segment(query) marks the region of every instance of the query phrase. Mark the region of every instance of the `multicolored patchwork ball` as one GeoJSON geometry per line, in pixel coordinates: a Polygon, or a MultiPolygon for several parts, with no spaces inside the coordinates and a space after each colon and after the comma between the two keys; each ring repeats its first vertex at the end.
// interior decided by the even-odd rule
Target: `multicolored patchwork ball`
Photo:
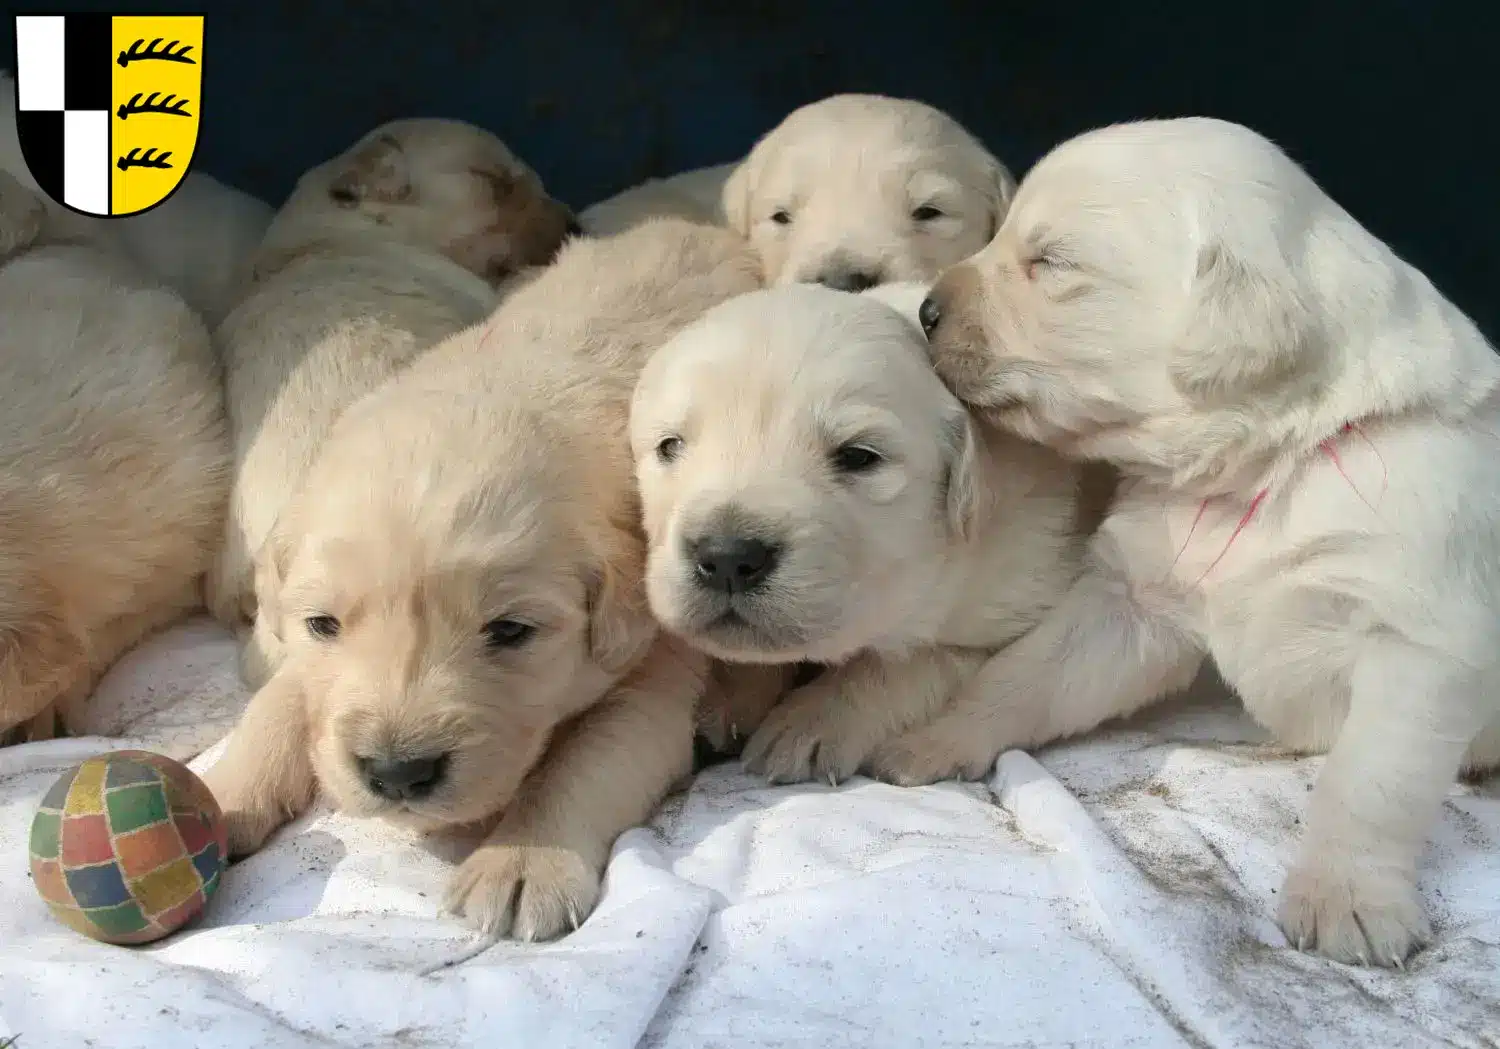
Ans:
{"type": "Polygon", "coordinates": [[[205,784],[185,765],[161,755],[127,749],[91,758],[62,775],[44,797],[30,829],[30,863],[35,887],[58,920],[84,935],[111,944],[141,944],[159,940],[197,918],[218,888],[227,855],[227,832],[221,809],[205,784]]]}

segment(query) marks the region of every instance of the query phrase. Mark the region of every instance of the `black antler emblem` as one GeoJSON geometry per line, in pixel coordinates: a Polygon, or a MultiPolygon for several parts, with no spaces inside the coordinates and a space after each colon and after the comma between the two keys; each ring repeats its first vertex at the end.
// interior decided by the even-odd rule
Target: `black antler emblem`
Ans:
{"type": "Polygon", "coordinates": [[[127,154],[119,158],[116,163],[121,172],[133,167],[144,168],[169,169],[173,166],[165,161],[173,154],[169,151],[156,155],[155,147],[146,149],[143,154],[140,148],[131,148],[127,154]]]}
{"type": "Polygon", "coordinates": [[[192,44],[183,44],[177,40],[170,41],[163,47],[157,47],[163,43],[163,38],[157,38],[148,43],[142,38],[132,43],[128,49],[119,53],[117,62],[123,69],[134,61],[153,60],[170,61],[185,64],[196,64],[195,60],[186,56],[188,51],[192,50],[192,44]]]}
{"type": "Polygon", "coordinates": [[[118,106],[117,115],[122,121],[130,115],[152,113],[190,117],[185,107],[189,104],[187,99],[178,99],[175,94],[169,94],[162,98],[160,92],[153,92],[142,101],[142,93],[136,93],[128,102],[118,106]]]}

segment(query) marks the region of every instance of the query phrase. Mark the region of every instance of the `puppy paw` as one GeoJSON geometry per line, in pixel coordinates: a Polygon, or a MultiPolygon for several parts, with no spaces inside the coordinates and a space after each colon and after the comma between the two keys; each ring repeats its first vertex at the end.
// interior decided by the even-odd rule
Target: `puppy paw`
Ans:
{"type": "Polygon", "coordinates": [[[946,780],[976,780],[986,777],[993,768],[998,752],[981,739],[963,738],[954,730],[935,724],[912,730],[875,748],[864,768],[874,778],[898,786],[918,786],[946,780]]]}
{"type": "Polygon", "coordinates": [[[1289,874],[1282,889],[1279,922],[1290,943],[1302,951],[1314,952],[1344,963],[1404,968],[1405,959],[1430,940],[1431,928],[1414,881],[1399,872],[1370,868],[1351,858],[1335,858],[1320,863],[1302,863],[1289,874]]]}
{"type": "Polygon", "coordinates": [[[488,842],[477,849],[458,869],[450,885],[446,907],[486,935],[519,939],[529,942],[550,940],[578,928],[596,905],[601,889],[600,871],[576,851],[561,847],[488,842]]]}
{"type": "Polygon", "coordinates": [[[848,706],[812,686],[808,693],[788,699],[770,713],[746,745],[741,759],[746,770],[765,776],[771,783],[792,783],[816,780],[836,785],[855,775],[870,752],[879,741],[873,733],[867,719],[858,717],[848,706]]]}
{"type": "Polygon", "coordinates": [[[215,768],[210,768],[201,777],[220,806],[226,826],[229,858],[240,858],[258,852],[265,842],[288,818],[285,809],[271,800],[261,797],[224,774],[215,775],[215,768]]]}

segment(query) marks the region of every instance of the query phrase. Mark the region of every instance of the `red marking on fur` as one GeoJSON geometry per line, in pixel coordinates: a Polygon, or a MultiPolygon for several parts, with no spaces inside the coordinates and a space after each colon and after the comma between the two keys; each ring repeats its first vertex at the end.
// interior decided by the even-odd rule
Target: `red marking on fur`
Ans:
{"type": "MultiPolygon", "coordinates": [[[[1372,513],[1378,513],[1375,505],[1357,487],[1345,469],[1334,443],[1335,438],[1330,438],[1320,443],[1320,448],[1330,460],[1351,489],[1372,513]]],[[[1363,431],[1353,423],[1346,423],[1340,430],[1341,434],[1353,432],[1359,435],[1375,454],[1382,467],[1381,493],[1376,502],[1384,495],[1388,482],[1388,468],[1378,449],[1363,431]]]]}
{"type": "Polygon", "coordinates": [[[1268,494],[1268,489],[1262,489],[1252,500],[1245,512],[1241,517],[1221,552],[1199,577],[1194,585],[1199,585],[1214,570],[1227,554],[1235,541],[1252,520],[1268,494]]]}
{"type": "Polygon", "coordinates": [[[1204,515],[1210,500],[1204,500],[1200,505],[1189,531],[1182,544],[1167,573],[1168,579],[1172,575],[1191,541],[1196,530],[1204,515]]]}

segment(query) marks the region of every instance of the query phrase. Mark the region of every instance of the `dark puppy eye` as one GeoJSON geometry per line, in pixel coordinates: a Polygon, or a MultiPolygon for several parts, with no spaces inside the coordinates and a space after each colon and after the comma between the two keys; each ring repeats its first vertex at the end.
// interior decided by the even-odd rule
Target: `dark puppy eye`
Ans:
{"type": "Polygon", "coordinates": [[[790,212],[785,209],[777,209],[770,217],[773,222],[779,225],[789,225],[792,220],[790,212]]]}
{"type": "Polygon", "coordinates": [[[535,634],[536,629],[533,625],[513,618],[501,617],[492,620],[485,624],[482,630],[486,646],[492,649],[514,649],[522,646],[535,634]]]}
{"type": "Polygon", "coordinates": [[[924,205],[916,208],[911,212],[912,219],[918,222],[927,222],[942,217],[944,213],[937,207],[930,205],[924,205]]]}
{"type": "Polygon", "coordinates": [[[336,617],[325,614],[320,614],[305,618],[305,625],[310,635],[316,638],[326,640],[335,638],[339,635],[341,627],[340,621],[336,617]]]}
{"type": "Polygon", "coordinates": [[[866,446],[858,444],[845,444],[833,453],[832,460],[836,469],[842,473],[855,474],[867,472],[883,461],[883,457],[877,452],[866,446]]]}
{"type": "Polygon", "coordinates": [[[329,190],[329,198],[341,207],[351,207],[358,203],[358,196],[353,190],[342,186],[335,186],[329,190]]]}
{"type": "Polygon", "coordinates": [[[684,441],[680,437],[670,436],[660,440],[655,449],[655,453],[659,461],[665,465],[675,461],[682,453],[684,446],[684,441]]]}

